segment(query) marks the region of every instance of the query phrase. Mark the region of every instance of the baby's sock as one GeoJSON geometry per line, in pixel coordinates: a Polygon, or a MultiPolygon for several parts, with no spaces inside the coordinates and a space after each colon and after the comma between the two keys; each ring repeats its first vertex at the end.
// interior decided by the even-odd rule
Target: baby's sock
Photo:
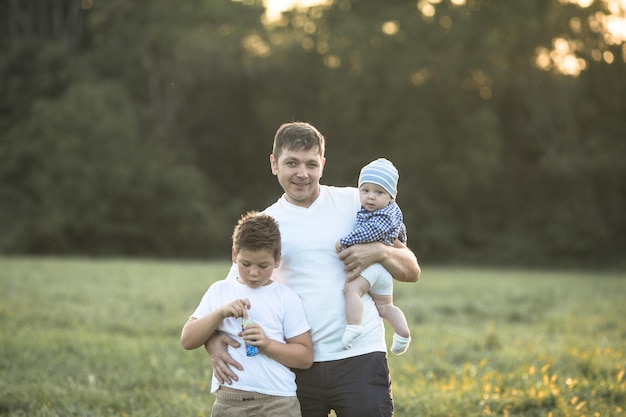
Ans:
{"type": "Polygon", "coordinates": [[[391,353],[398,355],[403,354],[408,348],[411,339],[410,335],[407,339],[407,337],[398,336],[400,335],[394,333],[393,342],[391,349],[391,353]]]}
{"type": "Polygon", "coordinates": [[[363,330],[363,326],[359,325],[347,325],[344,331],[342,338],[342,344],[344,349],[350,349],[355,339],[362,334],[363,330]]]}

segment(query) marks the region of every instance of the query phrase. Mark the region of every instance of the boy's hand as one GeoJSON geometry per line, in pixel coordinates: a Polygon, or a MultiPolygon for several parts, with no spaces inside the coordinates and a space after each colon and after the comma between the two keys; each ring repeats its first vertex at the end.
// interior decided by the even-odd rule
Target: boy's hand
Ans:
{"type": "Polygon", "coordinates": [[[249,344],[253,346],[257,346],[261,351],[269,342],[269,340],[265,334],[261,326],[257,323],[251,323],[246,326],[244,330],[241,334],[241,337],[249,344]]]}
{"type": "Polygon", "coordinates": [[[238,299],[222,307],[222,316],[225,318],[232,317],[236,318],[240,317],[244,318],[248,318],[247,311],[250,309],[251,305],[249,300],[244,298],[245,299],[238,299]]]}

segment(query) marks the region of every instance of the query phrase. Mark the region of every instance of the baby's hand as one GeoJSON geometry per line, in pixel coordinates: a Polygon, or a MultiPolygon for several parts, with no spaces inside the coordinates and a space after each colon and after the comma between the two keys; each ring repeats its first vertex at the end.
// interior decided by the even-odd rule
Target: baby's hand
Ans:
{"type": "Polygon", "coordinates": [[[341,245],[340,241],[337,241],[335,247],[337,253],[341,252],[343,250],[343,246],[341,245]]]}
{"type": "Polygon", "coordinates": [[[251,306],[250,302],[247,298],[234,300],[230,303],[223,306],[222,309],[222,316],[225,318],[230,317],[239,318],[237,317],[248,318],[247,310],[249,310],[251,306]]]}

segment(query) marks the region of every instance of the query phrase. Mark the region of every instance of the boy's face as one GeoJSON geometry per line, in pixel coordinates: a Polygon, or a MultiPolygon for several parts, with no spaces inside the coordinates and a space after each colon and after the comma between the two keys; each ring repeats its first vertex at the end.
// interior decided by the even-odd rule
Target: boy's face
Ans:
{"type": "Polygon", "coordinates": [[[371,183],[363,183],[359,188],[360,203],[367,211],[371,212],[385,207],[393,200],[391,196],[384,188],[379,185],[371,183]]]}
{"type": "Polygon", "coordinates": [[[303,207],[309,207],[319,195],[320,191],[319,186],[319,182],[322,176],[325,159],[319,153],[319,148],[314,148],[309,150],[291,150],[283,149],[278,159],[274,155],[270,155],[270,161],[272,173],[277,176],[279,183],[284,190],[287,201],[295,205],[303,207]]]}
{"type": "Polygon", "coordinates": [[[238,281],[246,285],[251,288],[256,288],[268,285],[271,281],[273,270],[279,266],[280,260],[275,260],[274,255],[272,250],[268,249],[252,250],[241,248],[237,254],[233,247],[232,254],[232,261],[237,264],[238,272],[238,281]]]}

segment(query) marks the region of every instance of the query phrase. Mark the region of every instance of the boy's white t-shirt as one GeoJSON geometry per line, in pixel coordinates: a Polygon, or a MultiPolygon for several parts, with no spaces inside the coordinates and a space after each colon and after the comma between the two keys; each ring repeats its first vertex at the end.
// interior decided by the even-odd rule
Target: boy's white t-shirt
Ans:
{"type": "MultiPolygon", "coordinates": [[[[383,324],[373,301],[367,293],[362,297],[364,305],[362,324],[364,328],[363,334],[357,338],[350,349],[343,350],[341,339],[346,324],[344,289],[346,274],[343,263],[339,259],[335,249],[336,242],[352,230],[356,222],[356,213],[361,207],[357,189],[352,187],[334,187],[321,185],[320,195],[310,207],[304,208],[289,203],[283,196],[275,203],[266,209],[265,213],[275,218],[280,228],[282,244],[282,258],[280,266],[273,275],[273,279],[284,284],[296,292],[302,301],[306,317],[311,326],[315,362],[338,360],[378,351],[386,352],[383,324]]],[[[236,268],[234,264],[228,277],[236,277],[236,268]]]]}
{"type": "MultiPolygon", "coordinates": [[[[284,343],[285,340],[305,333],[310,329],[300,300],[294,291],[276,282],[259,288],[252,289],[234,279],[226,279],[213,284],[209,288],[191,317],[201,318],[218,308],[237,299],[246,298],[250,299],[251,307],[248,312],[250,319],[262,326],[267,337],[284,343]]],[[[244,367],[244,371],[236,371],[239,379],[227,387],[246,391],[278,396],[296,396],[295,375],[290,369],[260,352],[257,356],[247,357],[243,341],[237,334],[241,331],[242,318],[225,318],[218,329],[242,344],[239,348],[228,347],[229,354],[244,367]]],[[[220,385],[214,375],[212,381],[211,392],[215,392],[220,385]]]]}

